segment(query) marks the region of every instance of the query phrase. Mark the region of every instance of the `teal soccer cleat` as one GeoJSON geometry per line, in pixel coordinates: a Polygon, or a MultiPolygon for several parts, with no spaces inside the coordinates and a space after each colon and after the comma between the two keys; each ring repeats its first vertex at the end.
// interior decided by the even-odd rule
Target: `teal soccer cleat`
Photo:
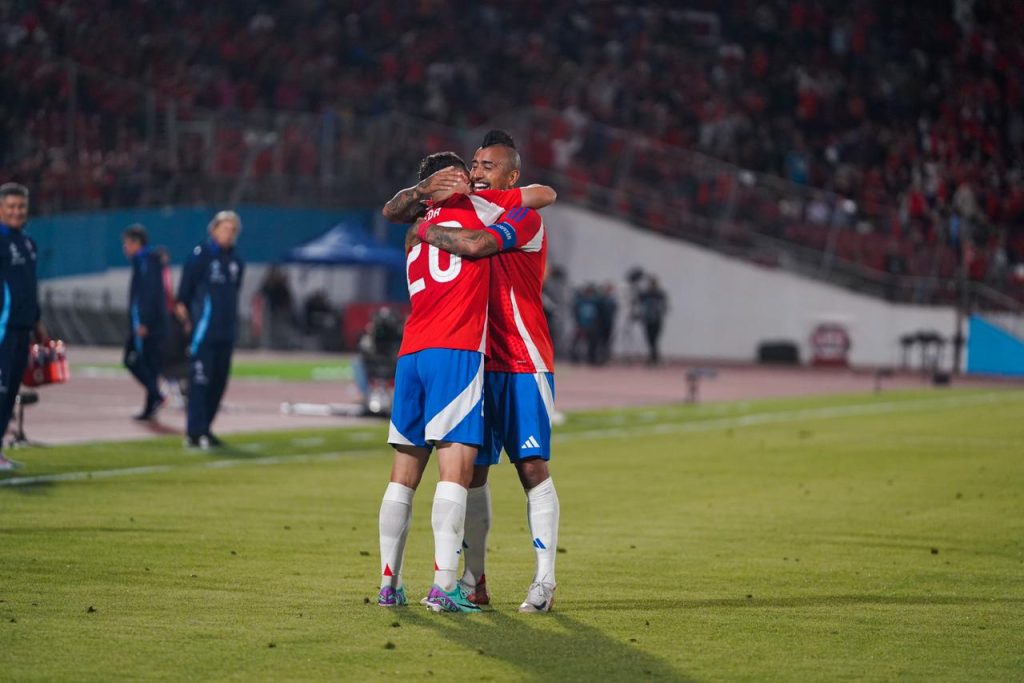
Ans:
{"type": "Polygon", "coordinates": [[[477,613],[481,611],[479,607],[469,601],[459,584],[455,586],[451,592],[446,592],[435,583],[431,588],[427,596],[422,602],[431,610],[435,612],[470,613],[477,613]]]}

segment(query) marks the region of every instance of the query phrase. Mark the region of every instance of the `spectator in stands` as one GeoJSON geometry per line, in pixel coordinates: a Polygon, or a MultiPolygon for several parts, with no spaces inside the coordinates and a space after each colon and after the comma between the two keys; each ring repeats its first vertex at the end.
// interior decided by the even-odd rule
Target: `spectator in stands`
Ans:
{"type": "Polygon", "coordinates": [[[412,138],[387,127],[386,145],[369,133],[384,112],[425,117],[441,126],[422,136],[422,120],[411,126],[427,149],[459,145],[437,139],[503,114],[504,103],[489,92],[517,92],[530,113],[530,157],[542,172],[557,174],[567,197],[601,206],[607,200],[618,214],[655,229],[706,239],[712,220],[717,234],[738,242],[756,226],[771,225],[771,234],[822,250],[829,218],[846,220],[835,199],[808,201],[813,189],[838,192],[854,202],[858,234],[838,245],[839,257],[881,271],[886,237],[898,234],[906,247],[935,252],[908,274],[949,276],[942,231],[951,220],[967,222],[978,255],[994,247],[973,237],[976,224],[1007,237],[1008,273],[1015,272],[1024,242],[1024,43],[1019,39],[1024,3],[1008,0],[921,3],[743,0],[727,3],[695,2],[713,20],[697,27],[693,15],[664,2],[580,3],[570,0],[527,0],[518,12],[501,12],[486,4],[420,3],[380,0],[353,12],[347,3],[282,3],[256,15],[247,3],[75,3],[16,3],[0,16],[0,32],[9,50],[0,56],[0,174],[32,179],[48,211],[143,203],[202,201],[238,178],[251,151],[253,183],[274,173],[277,182],[265,184],[289,197],[331,176],[345,189],[365,175],[368,188],[394,185],[393,173],[424,152],[412,138]],[[163,135],[139,106],[153,102],[158,120],[209,121],[213,135],[163,135]],[[737,192],[729,163],[775,178],[751,178],[750,190],[737,192]],[[259,121],[274,108],[275,136],[256,135],[239,121],[259,121]],[[507,62],[501,51],[510,39],[527,46],[521,59],[507,62]],[[395,49],[396,26],[417,49],[415,57],[395,49]],[[180,34],[192,37],[188,50],[173,49],[180,34]],[[614,198],[595,189],[613,188],[633,199],[614,198]],[[145,26],[144,40],[122,26],[145,26]],[[470,43],[456,39],[469,30],[479,39],[470,43]],[[483,80],[480,66],[500,64],[483,80]],[[692,149],[720,160],[683,154],[692,149]]]}
{"type": "Polygon", "coordinates": [[[186,447],[204,449],[223,446],[223,442],[211,432],[211,428],[227,386],[238,325],[239,293],[243,282],[244,264],[234,250],[241,228],[241,219],[234,211],[220,211],[210,222],[208,228],[209,237],[198,245],[184,265],[176,303],[176,313],[187,331],[191,333],[189,386],[186,447]]]}
{"type": "MultiPolygon", "coordinates": [[[[29,355],[31,337],[35,337],[37,343],[43,344],[49,341],[48,333],[41,321],[37,279],[37,251],[34,241],[24,233],[28,215],[29,189],[13,182],[0,185],[0,300],[0,388],[0,441],[5,434],[11,418],[29,355]]],[[[0,450],[0,471],[16,469],[21,463],[7,458],[0,450]]]]}
{"type": "Polygon", "coordinates": [[[128,301],[129,333],[125,346],[124,365],[146,391],[143,409],[133,418],[140,421],[152,421],[165,400],[159,389],[163,347],[168,328],[163,273],[164,269],[159,253],[149,246],[148,233],[142,225],[134,224],[122,232],[122,251],[131,264],[131,276],[128,301]]]}
{"type": "Polygon", "coordinates": [[[656,277],[648,276],[645,284],[638,293],[637,304],[639,318],[643,325],[648,348],[648,356],[647,365],[654,366],[661,362],[659,344],[664,318],[668,309],[668,302],[666,293],[661,287],[656,277]]]}

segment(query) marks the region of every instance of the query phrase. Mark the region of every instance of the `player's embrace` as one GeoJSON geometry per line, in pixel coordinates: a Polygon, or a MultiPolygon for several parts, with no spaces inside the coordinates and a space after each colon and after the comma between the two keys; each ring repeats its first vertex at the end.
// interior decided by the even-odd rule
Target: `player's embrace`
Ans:
{"type": "Polygon", "coordinates": [[[436,448],[440,475],[433,502],[432,521],[435,542],[434,583],[423,602],[433,611],[470,612],[478,610],[460,587],[457,574],[464,529],[467,493],[478,448],[484,441],[483,404],[484,352],[487,348],[489,260],[460,257],[424,243],[428,232],[444,226],[492,236],[503,244],[515,244],[514,226],[499,220],[522,205],[544,206],[555,197],[550,188],[469,193],[467,165],[454,153],[444,152],[427,156],[420,165],[420,184],[397,194],[388,207],[400,202],[410,206],[424,198],[431,200],[423,220],[407,234],[407,276],[411,306],[397,365],[394,403],[388,441],[395,449],[394,465],[380,511],[381,585],[378,603],[385,607],[407,603],[401,572],[414,495],[432,450],[436,448]]]}
{"type": "MultiPolygon", "coordinates": [[[[479,605],[490,603],[485,574],[486,544],[492,514],[488,481],[489,467],[498,463],[503,449],[516,468],[526,496],[531,543],[536,555],[536,568],[525,599],[519,609],[523,612],[547,612],[552,608],[556,586],[555,567],[560,511],[558,496],[547,464],[551,456],[551,428],[554,411],[554,368],[553,347],[544,313],[541,293],[546,267],[547,241],[544,223],[537,212],[521,208],[506,213],[501,220],[502,239],[483,232],[438,225],[430,227],[424,235],[427,242],[457,256],[492,256],[491,261],[488,344],[484,386],[485,422],[485,444],[480,448],[468,494],[464,541],[465,570],[459,584],[472,603],[479,605]]],[[[490,131],[474,155],[471,173],[472,186],[478,193],[514,188],[520,178],[521,160],[512,137],[502,130],[490,131]]],[[[527,186],[521,192],[532,193],[536,186],[527,186]]]]}

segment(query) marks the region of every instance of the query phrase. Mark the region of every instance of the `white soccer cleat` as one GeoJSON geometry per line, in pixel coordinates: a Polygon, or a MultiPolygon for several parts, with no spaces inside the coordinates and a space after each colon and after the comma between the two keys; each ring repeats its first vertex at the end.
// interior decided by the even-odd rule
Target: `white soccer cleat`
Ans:
{"type": "Polygon", "coordinates": [[[554,602],[554,598],[555,586],[539,582],[533,582],[529,588],[527,596],[524,602],[519,606],[519,612],[528,613],[536,613],[547,612],[552,609],[554,602]]]}
{"type": "Polygon", "coordinates": [[[22,468],[22,465],[20,462],[7,458],[0,452],[0,471],[11,471],[22,468]]]}

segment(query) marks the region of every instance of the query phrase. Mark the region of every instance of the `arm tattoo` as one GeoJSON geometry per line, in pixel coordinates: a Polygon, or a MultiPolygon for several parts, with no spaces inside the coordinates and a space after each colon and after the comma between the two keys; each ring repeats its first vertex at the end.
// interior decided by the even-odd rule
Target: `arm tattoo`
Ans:
{"type": "Polygon", "coordinates": [[[417,186],[413,186],[400,191],[390,200],[386,203],[384,209],[385,215],[397,222],[411,222],[424,213],[425,208],[420,202],[422,197],[417,186]]]}
{"type": "Polygon", "coordinates": [[[426,241],[442,250],[459,256],[480,257],[492,255],[499,250],[496,238],[485,230],[469,230],[460,228],[431,225],[426,231],[426,241]]]}
{"type": "Polygon", "coordinates": [[[416,221],[407,231],[405,238],[405,248],[407,252],[414,246],[419,243],[419,239],[417,235],[417,229],[419,225],[419,221],[416,221]]]}

